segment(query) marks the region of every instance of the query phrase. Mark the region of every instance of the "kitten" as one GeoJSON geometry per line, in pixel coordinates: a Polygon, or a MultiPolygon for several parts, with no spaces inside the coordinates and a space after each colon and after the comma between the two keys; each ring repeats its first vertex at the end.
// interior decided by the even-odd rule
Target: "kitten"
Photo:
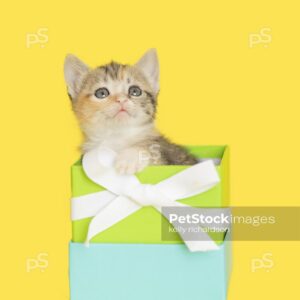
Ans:
{"type": "Polygon", "coordinates": [[[68,55],[65,60],[64,73],[69,95],[72,101],[72,106],[85,137],[85,141],[82,147],[83,153],[103,144],[115,150],[118,154],[115,165],[117,171],[122,174],[133,174],[141,170],[148,165],[189,165],[197,163],[196,158],[192,156],[183,148],[172,143],[158,132],[154,124],[159,88],[159,67],[157,54],[155,49],[151,49],[134,65],[125,65],[112,62],[94,69],[90,68],[73,55],[68,55]]]}

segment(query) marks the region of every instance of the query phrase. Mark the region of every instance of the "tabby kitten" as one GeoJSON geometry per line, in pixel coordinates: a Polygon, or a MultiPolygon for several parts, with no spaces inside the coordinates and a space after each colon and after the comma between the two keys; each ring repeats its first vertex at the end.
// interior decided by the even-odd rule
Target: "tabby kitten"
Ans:
{"type": "Polygon", "coordinates": [[[116,170],[122,174],[133,174],[141,170],[148,165],[166,165],[170,164],[189,165],[197,163],[196,158],[187,153],[183,148],[170,142],[157,131],[154,124],[159,88],[159,66],[157,54],[155,49],[151,49],[134,65],[125,65],[112,62],[106,65],[91,69],[76,57],[72,55],[68,55],[65,60],[64,73],[69,95],[72,101],[72,106],[85,137],[85,141],[82,147],[83,153],[101,145],[112,148],[118,154],[115,164],[116,170]]]}

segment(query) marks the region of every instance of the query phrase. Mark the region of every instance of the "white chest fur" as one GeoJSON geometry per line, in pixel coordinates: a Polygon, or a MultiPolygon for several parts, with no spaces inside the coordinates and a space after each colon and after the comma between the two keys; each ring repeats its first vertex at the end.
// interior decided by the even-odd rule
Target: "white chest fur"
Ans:
{"type": "Polygon", "coordinates": [[[147,139],[149,135],[153,135],[154,130],[153,129],[153,125],[146,125],[144,126],[136,127],[130,126],[125,126],[122,128],[105,128],[105,130],[98,130],[95,132],[89,132],[87,140],[84,146],[84,151],[90,150],[100,145],[106,146],[118,152],[121,150],[131,147],[147,139]]]}

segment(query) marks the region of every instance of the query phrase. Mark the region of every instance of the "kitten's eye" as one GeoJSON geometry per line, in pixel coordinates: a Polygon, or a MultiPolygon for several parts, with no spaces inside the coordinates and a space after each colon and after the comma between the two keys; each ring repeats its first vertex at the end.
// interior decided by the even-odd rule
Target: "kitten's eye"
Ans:
{"type": "Polygon", "coordinates": [[[101,99],[106,98],[110,94],[107,88],[100,88],[96,90],[94,94],[97,98],[101,99]]]}
{"type": "Polygon", "coordinates": [[[132,86],[130,87],[128,92],[130,96],[134,96],[137,97],[141,95],[142,94],[142,90],[137,86],[132,86]]]}

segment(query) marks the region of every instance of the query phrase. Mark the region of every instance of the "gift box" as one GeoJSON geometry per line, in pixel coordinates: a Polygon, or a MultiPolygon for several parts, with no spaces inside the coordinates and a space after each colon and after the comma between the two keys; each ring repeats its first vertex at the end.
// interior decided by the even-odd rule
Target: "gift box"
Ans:
{"type": "Polygon", "coordinates": [[[158,244],[117,244],[95,243],[88,248],[80,243],[70,243],[70,260],[71,300],[118,300],[122,299],[127,300],[163,300],[167,299],[178,300],[196,299],[215,300],[226,300],[231,260],[229,235],[223,243],[219,250],[204,252],[190,253],[183,244],[172,244],[168,245],[158,244]]]}
{"type": "MultiPolygon", "coordinates": [[[[107,300],[128,299],[132,300],[143,299],[171,299],[176,300],[195,299],[218,300],[226,299],[227,287],[229,278],[231,261],[230,248],[230,233],[219,235],[213,238],[219,245],[218,250],[191,253],[183,242],[179,234],[175,232],[166,240],[162,238],[162,229],[168,222],[156,208],[147,206],[139,209],[105,230],[93,236],[88,247],[84,246],[92,217],[72,220],[72,241],[70,245],[70,278],[71,300],[102,299],[107,300]]],[[[228,206],[229,202],[228,167],[228,150],[226,146],[193,146],[186,149],[202,160],[213,159],[220,178],[220,182],[206,191],[177,201],[190,206],[219,208],[228,206]]],[[[82,159],[73,165],[71,170],[72,180],[72,196],[76,198],[100,192],[106,189],[100,185],[95,183],[87,176],[82,164],[82,159]]],[[[135,175],[141,183],[155,185],[191,167],[189,166],[150,166],[135,175]]]]}
{"type": "MultiPolygon", "coordinates": [[[[102,242],[113,243],[117,242],[124,243],[157,243],[161,244],[178,243],[182,243],[180,237],[176,234],[167,241],[162,241],[161,236],[161,229],[168,221],[161,217],[160,213],[152,207],[143,207],[143,208],[95,237],[90,241],[97,243],[102,242]]],[[[224,207],[229,206],[229,155],[228,147],[224,146],[191,146],[187,148],[190,153],[202,159],[214,159],[220,178],[220,183],[204,193],[187,198],[179,202],[194,206],[207,207],[224,207]]],[[[82,167],[81,159],[71,167],[72,189],[72,196],[76,197],[98,192],[104,190],[104,188],[96,184],[87,177],[82,167]]],[[[155,184],[191,166],[168,165],[167,166],[149,166],[135,176],[143,183],[155,184]]],[[[78,243],[83,243],[86,239],[88,227],[92,218],[86,218],[79,220],[73,220],[72,225],[72,241],[78,243]]]]}

